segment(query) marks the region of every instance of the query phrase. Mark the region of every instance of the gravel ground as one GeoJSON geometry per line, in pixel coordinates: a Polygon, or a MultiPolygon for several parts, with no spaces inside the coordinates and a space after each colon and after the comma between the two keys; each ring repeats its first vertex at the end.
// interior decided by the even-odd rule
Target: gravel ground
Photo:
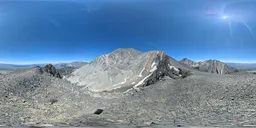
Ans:
{"type": "Polygon", "coordinates": [[[174,79],[165,79],[153,85],[141,88],[140,90],[132,90],[127,93],[107,93],[95,93],[84,90],[75,85],[64,80],[45,75],[38,74],[30,70],[26,71],[11,73],[4,75],[0,75],[0,125],[17,126],[25,126],[32,125],[45,126],[49,125],[58,126],[108,126],[115,125],[146,126],[152,125],[163,126],[256,126],[256,75],[245,73],[239,73],[227,75],[223,75],[195,72],[190,76],[184,79],[172,80],[174,79]],[[104,109],[103,113],[99,115],[92,114],[98,109],[104,109]]]}

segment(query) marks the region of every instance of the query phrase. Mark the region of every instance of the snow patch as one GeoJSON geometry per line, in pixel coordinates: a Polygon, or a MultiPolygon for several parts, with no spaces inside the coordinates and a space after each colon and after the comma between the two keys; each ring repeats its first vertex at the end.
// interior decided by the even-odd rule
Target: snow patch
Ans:
{"type": "Polygon", "coordinates": [[[174,69],[175,71],[179,73],[179,69],[178,69],[175,67],[168,64],[168,67],[169,65],[170,69],[174,69]]]}
{"type": "Polygon", "coordinates": [[[132,90],[132,89],[139,90],[139,88],[136,88],[140,85],[143,84],[145,80],[153,74],[154,73],[151,73],[143,79],[137,84],[134,86],[133,87],[133,88],[126,90],[128,91],[126,91],[122,93],[126,93],[132,90]]]}
{"type": "Polygon", "coordinates": [[[132,90],[133,89],[135,88],[131,88],[126,91],[122,93],[126,93],[132,90]]]}
{"type": "Polygon", "coordinates": [[[135,82],[131,83],[134,84],[135,84],[135,82]]]}
{"type": "Polygon", "coordinates": [[[143,70],[140,72],[139,77],[140,77],[144,76],[142,74],[145,69],[144,67],[143,70]]]}
{"type": "Polygon", "coordinates": [[[139,82],[134,86],[135,89],[139,89],[137,87],[142,84],[143,84],[145,80],[153,74],[153,72],[151,73],[139,82]]]}
{"type": "Polygon", "coordinates": [[[151,66],[151,68],[156,65],[156,62],[154,61],[151,66]]]}
{"type": "Polygon", "coordinates": [[[127,79],[126,77],[125,80],[122,82],[118,83],[112,86],[114,86],[121,85],[125,83],[126,83],[127,79]]]}
{"type": "Polygon", "coordinates": [[[157,68],[155,65],[150,71],[151,72],[153,72],[158,69],[157,68]]]}

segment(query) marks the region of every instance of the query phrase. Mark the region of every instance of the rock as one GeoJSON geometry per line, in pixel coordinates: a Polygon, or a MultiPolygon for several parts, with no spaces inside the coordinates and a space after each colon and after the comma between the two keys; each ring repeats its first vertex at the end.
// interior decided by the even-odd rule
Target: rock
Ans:
{"type": "Polygon", "coordinates": [[[103,112],[103,109],[97,109],[94,113],[94,114],[99,115],[103,112]]]}
{"type": "Polygon", "coordinates": [[[48,73],[53,76],[58,78],[62,78],[62,77],[59,72],[52,64],[47,64],[49,65],[46,65],[43,69],[44,72],[48,73]]]}

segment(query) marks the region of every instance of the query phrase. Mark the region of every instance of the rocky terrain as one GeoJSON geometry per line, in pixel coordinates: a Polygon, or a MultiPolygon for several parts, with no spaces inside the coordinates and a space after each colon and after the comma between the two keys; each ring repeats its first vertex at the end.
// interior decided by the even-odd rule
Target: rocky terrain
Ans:
{"type": "MultiPolygon", "coordinates": [[[[256,117],[256,75],[243,72],[219,75],[214,73],[200,72],[196,70],[189,70],[192,72],[186,77],[182,77],[189,68],[183,67],[179,67],[180,63],[171,58],[166,56],[165,58],[154,58],[157,65],[157,70],[143,74],[144,83],[136,88],[132,88],[128,91],[124,90],[115,91],[93,92],[81,86],[77,86],[74,82],[73,84],[57,75],[59,71],[54,66],[50,65],[43,67],[36,67],[6,74],[0,74],[0,125],[7,126],[98,126],[115,127],[112,125],[127,126],[167,126],[169,127],[174,126],[178,127],[187,126],[226,126],[230,127],[243,126],[256,126],[256,117]],[[169,63],[171,63],[173,67],[178,67],[179,72],[176,72],[175,68],[170,68],[169,63]],[[152,74],[146,78],[147,74],[152,74]]],[[[156,54],[157,52],[151,52],[156,54]]]]}
{"type": "Polygon", "coordinates": [[[170,57],[161,51],[150,51],[145,53],[138,51],[134,49],[117,49],[111,53],[100,56],[90,63],[80,68],[73,72],[71,76],[66,79],[73,83],[78,83],[78,85],[85,87],[92,91],[99,92],[106,91],[110,91],[125,87],[128,88],[133,86],[135,87],[142,86],[146,86],[154,83],[165,76],[175,79],[181,78],[183,74],[181,74],[185,67],[184,67],[175,60],[170,57]]]}
{"type": "Polygon", "coordinates": [[[196,69],[200,71],[212,73],[219,74],[228,74],[233,73],[238,71],[238,70],[220,61],[216,60],[209,60],[197,62],[195,62],[186,58],[183,59],[179,62],[189,67],[196,69]]]}

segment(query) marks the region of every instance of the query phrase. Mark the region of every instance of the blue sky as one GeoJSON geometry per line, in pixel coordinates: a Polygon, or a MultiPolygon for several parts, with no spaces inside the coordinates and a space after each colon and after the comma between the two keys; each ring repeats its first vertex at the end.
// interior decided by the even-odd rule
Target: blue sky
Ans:
{"type": "Polygon", "coordinates": [[[18,0],[16,1],[0,1],[0,62],[5,63],[49,63],[76,61],[90,61],[98,56],[112,51],[118,48],[134,48],[141,51],[158,50],[162,50],[174,58],[178,60],[186,57],[194,60],[217,59],[229,62],[256,62],[255,52],[256,54],[256,17],[254,13],[256,10],[256,0],[135,0],[51,0],[39,1],[35,0],[31,1],[18,0]]]}

